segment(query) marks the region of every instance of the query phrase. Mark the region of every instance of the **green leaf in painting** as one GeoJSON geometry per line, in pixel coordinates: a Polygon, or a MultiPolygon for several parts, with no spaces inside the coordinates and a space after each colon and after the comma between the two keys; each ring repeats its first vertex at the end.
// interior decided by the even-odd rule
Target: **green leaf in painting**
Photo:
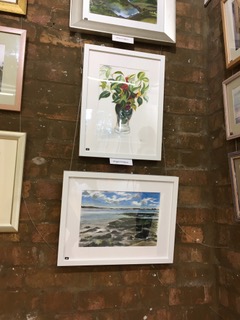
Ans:
{"type": "Polygon", "coordinates": [[[104,91],[100,94],[99,99],[99,100],[103,98],[105,98],[109,97],[111,93],[108,91],[104,91]]]}
{"type": "Polygon", "coordinates": [[[145,72],[141,72],[143,71],[139,72],[137,75],[137,77],[140,81],[141,79],[142,81],[145,76],[145,72]]]}
{"type": "Polygon", "coordinates": [[[140,97],[138,97],[137,100],[139,106],[142,105],[143,101],[144,100],[140,97]]]}

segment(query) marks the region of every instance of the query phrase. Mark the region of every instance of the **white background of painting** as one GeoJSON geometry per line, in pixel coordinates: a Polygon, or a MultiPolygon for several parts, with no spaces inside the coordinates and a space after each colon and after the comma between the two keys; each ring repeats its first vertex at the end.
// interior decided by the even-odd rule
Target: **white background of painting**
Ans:
{"type": "Polygon", "coordinates": [[[0,67],[3,65],[4,61],[5,49],[5,45],[4,44],[0,44],[0,67]]]}
{"type": "Polygon", "coordinates": [[[1,87],[0,100],[0,104],[7,105],[14,105],[15,103],[17,79],[19,60],[20,36],[16,34],[11,34],[4,32],[0,32],[0,43],[5,45],[5,52],[3,72],[2,83],[1,87]]]}
{"type": "Polygon", "coordinates": [[[156,263],[171,263],[173,258],[175,231],[178,179],[177,177],[132,175],[122,174],[74,172],[64,171],[64,178],[60,230],[58,256],[58,265],[94,265],[117,264],[156,263]],[[161,194],[158,226],[158,233],[157,246],[151,247],[78,247],[81,213],[81,195],[83,190],[125,191],[144,192],[158,192],[161,194]],[[65,261],[65,257],[70,258],[65,261]]]}
{"type": "Polygon", "coordinates": [[[227,49],[229,56],[228,58],[229,62],[238,58],[240,54],[240,48],[236,50],[235,47],[235,41],[234,24],[232,6],[235,0],[226,0],[223,4],[225,12],[225,16],[224,14],[226,24],[225,27],[226,27],[227,37],[226,36],[227,42],[227,49]]]}
{"type": "Polygon", "coordinates": [[[5,213],[12,211],[12,202],[14,183],[15,173],[17,144],[17,140],[10,140],[0,139],[0,205],[0,224],[10,224],[11,218],[12,217],[5,213]]]}
{"type": "Polygon", "coordinates": [[[232,139],[238,136],[239,136],[240,130],[240,123],[236,123],[236,117],[234,107],[234,96],[240,89],[240,72],[238,72],[223,82],[224,105],[225,116],[226,130],[227,139],[232,139]]]}
{"type": "Polygon", "coordinates": [[[97,14],[90,13],[89,9],[90,7],[90,0],[84,0],[83,3],[83,19],[88,19],[88,20],[97,22],[104,23],[112,24],[122,26],[127,26],[128,28],[129,24],[130,24],[132,28],[146,29],[147,30],[152,31],[156,31],[163,30],[164,16],[164,5],[163,1],[157,1],[157,23],[155,24],[143,22],[135,21],[133,20],[113,17],[97,14]]]}
{"type": "Polygon", "coordinates": [[[0,232],[16,232],[18,229],[21,198],[22,181],[24,161],[24,157],[26,140],[26,133],[5,131],[0,131],[0,232]]]}
{"type": "Polygon", "coordinates": [[[16,0],[1,0],[1,2],[4,2],[15,3],[15,4],[19,1],[16,0]]]}
{"type": "Polygon", "coordinates": [[[161,156],[162,128],[163,102],[164,80],[164,66],[165,60],[163,56],[153,55],[110,48],[104,48],[97,46],[86,45],[85,48],[83,84],[81,133],[80,136],[80,155],[89,155],[107,157],[112,157],[154,159],[160,160],[161,156]],[[112,66],[116,66],[114,70],[129,71],[129,74],[141,71],[145,71],[150,81],[150,88],[148,92],[149,101],[142,104],[133,114],[130,123],[130,134],[120,135],[114,132],[114,128],[116,124],[116,118],[115,107],[110,97],[99,100],[98,97],[101,92],[99,74],[100,67],[105,64],[112,66]],[[87,147],[91,150],[89,152],[85,151],[87,147]]]}

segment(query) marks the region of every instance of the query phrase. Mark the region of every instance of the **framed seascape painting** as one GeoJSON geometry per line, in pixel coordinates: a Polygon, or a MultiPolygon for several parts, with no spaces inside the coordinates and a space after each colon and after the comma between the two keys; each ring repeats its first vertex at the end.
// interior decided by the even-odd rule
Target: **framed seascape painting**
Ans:
{"type": "Polygon", "coordinates": [[[225,116],[226,132],[226,136],[227,140],[233,139],[239,137],[240,135],[240,72],[238,72],[224,81],[223,82],[223,90],[224,106],[225,116]]]}
{"type": "Polygon", "coordinates": [[[163,108],[165,61],[165,56],[93,45],[85,45],[82,94],[81,128],[80,131],[80,156],[88,156],[114,158],[131,159],[160,160],[161,156],[163,108]]]}
{"type": "Polygon", "coordinates": [[[240,62],[240,0],[221,0],[221,4],[222,20],[223,28],[224,42],[225,52],[226,68],[230,68],[234,66],[240,62]]]}
{"type": "Polygon", "coordinates": [[[124,174],[64,171],[61,215],[58,254],[58,266],[105,265],[169,263],[173,262],[178,189],[178,178],[176,177],[124,174]]]}
{"type": "Polygon", "coordinates": [[[26,14],[27,4],[27,0],[0,0],[0,11],[3,11],[12,13],[25,15],[26,14]]]}
{"type": "Polygon", "coordinates": [[[23,175],[24,161],[26,138],[26,133],[16,132],[0,131],[0,201],[0,232],[14,232],[18,231],[21,198],[22,180],[23,175]]]}
{"type": "Polygon", "coordinates": [[[107,1],[91,0],[70,0],[70,27],[72,30],[90,33],[101,34],[110,36],[112,35],[119,36],[124,43],[124,37],[131,38],[147,42],[160,42],[172,44],[176,43],[176,0],[144,0],[140,1],[136,0],[111,0],[107,1]]]}
{"type": "Polygon", "coordinates": [[[5,110],[16,111],[20,111],[21,109],[22,88],[23,84],[23,74],[25,53],[26,37],[26,30],[4,27],[0,26],[0,109],[5,110]]]}
{"type": "Polygon", "coordinates": [[[228,157],[230,170],[231,186],[232,186],[233,200],[236,215],[236,219],[240,221],[240,152],[238,151],[230,153],[229,152],[228,157]]]}

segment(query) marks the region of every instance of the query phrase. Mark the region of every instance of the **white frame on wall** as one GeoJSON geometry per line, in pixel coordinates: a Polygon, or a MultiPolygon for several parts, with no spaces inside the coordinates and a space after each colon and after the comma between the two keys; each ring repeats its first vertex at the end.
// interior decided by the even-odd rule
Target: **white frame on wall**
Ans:
{"type": "Polygon", "coordinates": [[[86,156],[129,159],[161,160],[162,140],[163,106],[164,94],[165,56],[134,51],[106,47],[86,44],[84,48],[84,60],[81,115],[80,142],[80,156],[86,156]],[[107,99],[99,99],[102,90],[101,85],[103,78],[101,78],[100,71],[102,66],[110,66],[113,71],[122,72],[126,75],[131,74],[145,73],[149,79],[148,100],[143,102],[141,106],[137,107],[133,112],[130,122],[131,130],[129,134],[117,134],[114,129],[116,122],[115,104],[111,96],[107,99]]]}
{"type": "Polygon", "coordinates": [[[18,132],[0,131],[0,201],[0,232],[16,232],[18,231],[21,196],[22,182],[24,163],[24,159],[26,139],[26,133],[18,132]]]}
{"type": "MultiPolygon", "coordinates": [[[[103,265],[173,263],[178,190],[178,177],[123,174],[116,174],[96,172],[84,172],[64,171],[58,254],[58,266],[103,265]],[[137,236],[137,219],[141,208],[147,208],[148,212],[152,205],[155,209],[154,232],[154,239],[150,235],[140,240],[137,236]],[[117,207],[118,211],[126,208],[125,213],[121,212],[116,212],[111,216],[114,230],[108,230],[110,224],[105,220],[105,214],[117,207]],[[91,244],[80,245],[87,232],[91,244]],[[84,196],[91,199],[86,201],[91,204],[88,210],[83,200],[84,196]],[[94,208],[93,204],[96,199],[101,201],[102,205],[94,208]],[[159,202],[154,198],[153,194],[159,196],[159,202]],[[104,237],[110,242],[102,243],[104,237]],[[129,234],[125,234],[126,229],[129,234]]],[[[148,214],[144,213],[142,219],[144,222],[148,214]]]]}
{"type": "Polygon", "coordinates": [[[176,0],[157,0],[156,23],[138,22],[131,19],[97,14],[92,14],[90,11],[90,0],[70,0],[70,29],[87,33],[101,34],[110,36],[111,35],[117,35],[121,37],[126,37],[136,39],[147,42],[154,42],[154,41],[172,44],[176,43],[176,0]]]}

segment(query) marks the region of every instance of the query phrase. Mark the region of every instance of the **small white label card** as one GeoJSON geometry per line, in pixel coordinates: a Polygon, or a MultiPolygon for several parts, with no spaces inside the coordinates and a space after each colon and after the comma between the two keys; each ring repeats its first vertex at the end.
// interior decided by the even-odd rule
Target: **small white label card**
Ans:
{"type": "Polygon", "coordinates": [[[121,42],[125,43],[134,44],[134,38],[130,37],[123,36],[119,35],[114,35],[113,33],[112,37],[112,41],[121,42]]]}
{"type": "Polygon", "coordinates": [[[110,158],[110,164],[120,165],[124,165],[131,166],[133,165],[133,163],[132,159],[122,159],[110,158]]]}

